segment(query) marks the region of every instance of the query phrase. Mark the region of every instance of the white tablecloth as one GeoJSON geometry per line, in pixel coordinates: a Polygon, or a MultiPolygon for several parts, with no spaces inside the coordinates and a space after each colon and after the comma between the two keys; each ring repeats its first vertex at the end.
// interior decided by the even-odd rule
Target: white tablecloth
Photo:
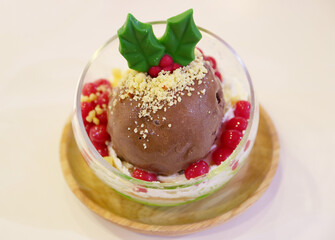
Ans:
{"type": "Polygon", "coordinates": [[[251,74],[259,100],[274,120],[281,141],[281,156],[278,171],[270,187],[260,200],[239,216],[220,226],[181,238],[186,239],[304,239],[335,239],[335,126],[335,27],[335,1],[269,1],[265,0],[209,1],[132,1],[128,0],[118,1],[44,1],[40,0],[20,1],[1,0],[0,5],[0,142],[1,149],[0,182],[0,239],[138,239],[167,239],[171,238],[145,236],[123,229],[97,216],[80,203],[67,186],[61,172],[59,161],[59,143],[62,129],[71,112],[77,80],[86,63],[96,49],[115,33],[125,20],[127,12],[131,12],[142,21],[165,19],[193,7],[196,23],[218,34],[234,47],[245,62],[251,74]]]}

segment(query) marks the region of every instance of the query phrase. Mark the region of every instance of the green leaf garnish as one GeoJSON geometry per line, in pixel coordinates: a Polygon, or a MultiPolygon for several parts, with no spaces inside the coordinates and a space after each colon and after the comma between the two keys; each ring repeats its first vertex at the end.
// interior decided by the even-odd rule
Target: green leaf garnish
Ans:
{"type": "Polygon", "coordinates": [[[202,36],[200,32],[194,22],[193,17],[193,9],[189,9],[183,13],[171,18],[167,19],[167,25],[165,33],[159,41],[165,46],[166,53],[170,55],[173,59],[176,62],[183,66],[185,66],[195,59],[194,53],[194,49],[197,43],[198,43],[202,36]]]}
{"type": "Polygon", "coordinates": [[[128,14],[127,19],[125,23],[118,31],[118,35],[120,43],[119,50],[123,57],[127,60],[129,68],[142,72],[147,72],[150,67],[153,66],[158,65],[160,60],[164,54],[164,47],[158,40],[155,36],[152,29],[152,25],[143,23],[137,20],[132,14],[128,14]]]}

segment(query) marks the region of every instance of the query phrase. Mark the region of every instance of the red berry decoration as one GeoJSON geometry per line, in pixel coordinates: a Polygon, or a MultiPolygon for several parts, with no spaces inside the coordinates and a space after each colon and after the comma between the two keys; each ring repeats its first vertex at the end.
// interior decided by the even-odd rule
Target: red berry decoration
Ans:
{"type": "Polygon", "coordinates": [[[153,181],[157,181],[157,177],[155,173],[151,173],[140,169],[135,169],[132,174],[133,177],[138,179],[151,182],[153,181]]]}
{"type": "Polygon", "coordinates": [[[162,71],[163,70],[169,72],[171,72],[173,69],[173,65],[168,65],[170,66],[163,67],[162,71]]]}
{"type": "Polygon", "coordinates": [[[235,116],[241,117],[247,119],[249,119],[250,113],[251,104],[247,101],[241,100],[236,103],[236,107],[234,112],[235,116]]]}
{"type": "Polygon", "coordinates": [[[183,67],[181,65],[177,63],[173,63],[172,67],[172,71],[176,70],[177,69],[183,67]]]}
{"type": "Polygon", "coordinates": [[[96,115],[96,116],[99,120],[99,124],[105,125],[105,123],[106,125],[108,121],[107,116],[107,112],[106,110],[102,110],[104,111],[100,114],[96,115]]]}
{"type": "Polygon", "coordinates": [[[110,86],[110,82],[106,79],[99,79],[97,80],[93,83],[97,86],[105,85],[110,86]]]}
{"type": "Polygon", "coordinates": [[[212,158],[213,162],[217,165],[219,165],[223,162],[230,156],[233,151],[233,149],[227,148],[221,146],[217,148],[216,148],[212,154],[212,158]]]}
{"type": "Polygon", "coordinates": [[[216,69],[216,65],[217,67],[216,61],[213,57],[209,56],[205,56],[204,59],[205,61],[209,61],[211,66],[212,66],[213,69],[216,69]]]}
{"type": "Polygon", "coordinates": [[[159,72],[163,69],[159,66],[152,66],[154,67],[150,67],[150,70],[149,68],[148,72],[150,75],[150,76],[154,78],[158,76],[159,72]]]}
{"type": "Polygon", "coordinates": [[[209,169],[209,167],[207,163],[205,161],[201,160],[200,161],[193,163],[185,170],[185,177],[188,179],[194,178],[205,174],[208,173],[209,169]]]}
{"type": "Polygon", "coordinates": [[[104,157],[109,155],[107,146],[103,143],[100,143],[92,142],[94,146],[101,156],[104,157]]]}
{"type": "Polygon", "coordinates": [[[88,135],[91,128],[92,127],[95,125],[93,123],[89,123],[86,121],[84,121],[84,123],[85,129],[88,135]]]}
{"type": "Polygon", "coordinates": [[[216,71],[215,72],[215,76],[217,76],[222,83],[222,76],[220,72],[216,71]]]}
{"type": "Polygon", "coordinates": [[[225,127],[229,130],[236,130],[242,132],[246,129],[248,124],[248,120],[244,118],[240,117],[235,117],[231,119],[230,119],[228,123],[227,122],[227,127],[225,127]]]}
{"type": "Polygon", "coordinates": [[[99,89],[99,92],[104,92],[108,90],[110,93],[112,89],[111,83],[106,79],[99,79],[94,82],[94,83],[97,89],[99,89]],[[103,88],[98,88],[101,86],[103,86],[103,88]]]}
{"type": "Polygon", "coordinates": [[[89,113],[91,111],[95,108],[94,104],[93,104],[90,102],[82,102],[81,105],[81,109],[82,117],[85,123],[86,120],[85,120],[89,113]]]}
{"type": "Polygon", "coordinates": [[[166,54],[161,58],[161,59],[159,63],[159,66],[163,68],[166,67],[171,66],[173,64],[173,60],[172,57],[166,54]]]}
{"type": "Polygon", "coordinates": [[[228,148],[235,149],[237,145],[238,145],[241,140],[243,136],[243,135],[240,131],[234,130],[227,130],[225,131],[224,131],[221,137],[221,142],[223,145],[224,146],[228,148]]]}
{"type": "Polygon", "coordinates": [[[109,95],[108,91],[104,91],[106,92],[101,93],[98,97],[95,102],[96,102],[96,104],[101,106],[102,108],[103,104],[106,104],[107,107],[109,100],[109,95]]]}
{"type": "Polygon", "coordinates": [[[84,84],[82,91],[82,95],[87,96],[88,96],[93,93],[96,93],[97,89],[96,91],[96,85],[93,83],[88,83],[84,84]]]}
{"type": "Polygon", "coordinates": [[[98,125],[94,126],[90,129],[89,136],[92,141],[92,142],[101,143],[105,143],[105,142],[110,140],[110,136],[107,132],[106,127],[105,125],[98,125]]]}

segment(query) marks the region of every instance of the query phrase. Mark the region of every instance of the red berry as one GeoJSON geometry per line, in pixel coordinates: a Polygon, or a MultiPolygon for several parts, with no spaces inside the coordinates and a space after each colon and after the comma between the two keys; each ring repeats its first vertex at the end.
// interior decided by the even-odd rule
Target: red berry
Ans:
{"type": "Polygon", "coordinates": [[[209,169],[209,167],[207,163],[205,161],[201,160],[200,161],[190,164],[186,170],[185,171],[185,177],[188,179],[194,178],[205,174],[208,173],[209,169]]]}
{"type": "Polygon", "coordinates": [[[81,105],[81,109],[82,117],[85,123],[85,120],[89,113],[91,111],[95,108],[94,104],[91,102],[82,102],[81,105]]]}
{"type": "Polygon", "coordinates": [[[107,131],[105,125],[95,125],[90,129],[89,136],[93,143],[94,142],[101,143],[105,143],[105,142],[110,140],[110,136],[107,131]]]}
{"type": "Polygon", "coordinates": [[[227,148],[221,146],[217,148],[216,148],[212,154],[212,158],[213,162],[217,165],[219,165],[229,157],[233,151],[233,149],[227,148]]]}
{"type": "Polygon", "coordinates": [[[107,124],[108,121],[107,116],[107,112],[106,110],[102,110],[104,111],[100,114],[96,115],[96,116],[99,120],[99,124],[103,124],[103,125],[107,124]]]}
{"type": "Polygon", "coordinates": [[[157,177],[155,173],[151,173],[140,169],[138,169],[137,168],[133,171],[132,176],[135,178],[142,180],[151,182],[152,181],[157,181],[157,177]]]}
{"type": "Polygon", "coordinates": [[[216,65],[217,67],[216,61],[213,57],[209,56],[205,56],[204,59],[205,61],[209,61],[211,66],[212,66],[213,69],[216,69],[216,65]]]}
{"type": "Polygon", "coordinates": [[[204,55],[203,51],[201,49],[197,47],[196,48],[202,53],[200,54],[204,55]]]}
{"type": "Polygon", "coordinates": [[[96,85],[93,83],[88,83],[84,84],[82,91],[82,95],[87,96],[88,96],[92,93],[96,93],[97,89],[96,90],[96,85]]]}
{"type": "Polygon", "coordinates": [[[101,106],[102,108],[103,104],[104,104],[108,105],[109,99],[109,95],[108,91],[104,91],[106,92],[101,93],[98,97],[95,102],[96,104],[101,106]]]}
{"type": "Polygon", "coordinates": [[[220,80],[222,83],[222,76],[220,72],[216,71],[215,72],[215,76],[217,76],[220,80]]]}
{"type": "Polygon", "coordinates": [[[99,92],[107,92],[105,91],[111,92],[112,88],[111,84],[108,80],[104,79],[99,79],[94,82],[94,83],[98,91],[99,88],[99,92]]]}
{"type": "Polygon", "coordinates": [[[104,157],[109,155],[107,146],[105,145],[107,144],[101,143],[92,142],[94,146],[101,156],[104,157]]]}
{"type": "Polygon", "coordinates": [[[248,124],[248,120],[241,117],[235,117],[231,119],[230,119],[228,123],[227,124],[227,129],[230,130],[236,130],[242,132],[246,129],[248,124]]]}
{"type": "Polygon", "coordinates": [[[96,86],[105,85],[109,86],[112,84],[106,79],[99,79],[94,82],[94,83],[96,86]]]}
{"type": "Polygon", "coordinates": [[[234,112],[235,116],[241,117],[247,119],[249,119],[250,113],[251,104],[247,101],[241,100],[236,103],[236,107],[234,112]]]}
{"type": "Polygon", "coordinates": [[[154,67],[150,67],[150,70],[149,68],[148,72],[150,75],[150,76],[154,78],[158,76],[159,72],[163,69],[159,66],[152,66],[154,67]]]}
{"type": "Polygon", "coordinates": [[[84,121],[84,123],[85,129],[88,135],[91,128],[92,127],[95,125],[92,123],[90,123],[86,121],[84,121]]]}
{"type": "Polygon", "coordinates": [[[244,135],[240,132],[236,130],[225,130],[222,134],[221,138],[221,142],[223,145],[224,146],[228,148],[235,149],[237,145],[238,145],[241,140],[243,136],[244,135]]]}
{"type": "Polygon", "coordinates": [[[169,66],[163,67],[162,71],[163,70],[169,72],[171,72],[173,69],[173,65],[171,65],[169,66]]]}
{"type": "Polygon", "coordinates": [[[173,60],[172,57],[166,54],[161,58],[161,59],[159,63],[159,66],[163,68],[169,66],[171,66],[173,64],[173,60]]]}
{"type": "Polygon", "coordinates": [[[177,69],[183,67],[181,65],[177,63],[173,63],[172,67],[172,71],[176,70],[177,69]]]}

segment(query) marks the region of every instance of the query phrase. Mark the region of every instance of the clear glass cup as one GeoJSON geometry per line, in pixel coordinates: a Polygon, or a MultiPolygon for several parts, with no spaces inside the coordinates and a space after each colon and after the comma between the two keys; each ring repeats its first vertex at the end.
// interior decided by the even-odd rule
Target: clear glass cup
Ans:
{"type": "MultiPolygon", "coordinates": [[[[76,141],[80,151],[83,157],[96,176],[109,186],[126,197],[144,204],[162,206],[171,206],[183,204],[200,199],[209,195],[219,189],[225,184],[236,174],[247,158],[251,150],[256,137],[258,127],[259,115],[259,107],[256,100],[250,76],[243,62],[233,49],[224,41],[224,40],[207,30],[199,27],[203,37],[197,45],[207,55],[216,58],[218,68],[224,79],[223,84],[238,85],[238,88],[243,90],[247,95],[247,99],[251,104],[251,112],[248,126],[241,141],[232,154],[223,162],[219,166],[211,168],[207,175],[180,182],[170,183],[147,182],[129,176],[116,169],[101,156],[94,147],[85,130],[81,113],[80,105],[81,93],[83,85],[88,82],[92,82],[101,78],[111,79],[112,75],[112,68],[120,68],[124,70],[128,68],[127,63],[118,50],[119,42],[117,35],[113,36],[107,43],[97,50],[85,68],[77,85],[72,122],[73,129],[76,141]]],[[[153,28],[156,36],[162,36],[165,30],[166,24],[163,20],[158,22],[152,22],[153,28]]]]}

